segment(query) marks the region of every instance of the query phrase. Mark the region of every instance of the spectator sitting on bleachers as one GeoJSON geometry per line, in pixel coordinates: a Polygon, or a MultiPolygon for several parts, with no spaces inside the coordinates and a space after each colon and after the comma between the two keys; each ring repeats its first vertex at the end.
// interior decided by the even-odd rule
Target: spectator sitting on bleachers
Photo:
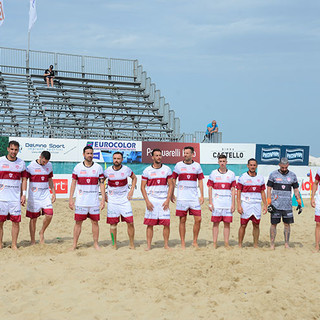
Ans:
{"type": "Polygon", "coordinates": [[[51,87],[53,87],[53,82],[54,84],[53,80],[55,76],[54,70],[53,69],[53,65],[51,65],[50,64],[49,69],[46,69],[44,75],[44,80],[46,81],[47,85],[48,88],[49,86],[50,82],[51,83],[51,87]]]}
{"type": "Polygon", "coordinates": [[[213,139],[214,133],[218,132],[218,126],[215,120],[213,120],[211,124],[210,122],[207,126],[206,134],[206,138],[211,142],[213,142],[213,139]]]}

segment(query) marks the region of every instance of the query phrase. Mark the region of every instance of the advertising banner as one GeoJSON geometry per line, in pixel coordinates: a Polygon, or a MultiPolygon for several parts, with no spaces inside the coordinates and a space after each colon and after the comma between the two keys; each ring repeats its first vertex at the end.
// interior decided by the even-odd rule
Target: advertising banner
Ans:
{"type": "Polygon", "coordinates": [[[226,155],[227,157],[228,164],[246,164],[249,158],[255,158],[255,144],[244,144],[222,143],[204,143],[200,145],[200,164],[217,164],[219,155],[226,155]]]}
{"type": "Polygon", "coordinates": [[[256,144],[256,158],[259,164],[264,164],[275,165],[279,164],[281,157],[287,157],[290,164],[300,166],[307,166],[309,162],[309,146],[294,146],[282,145],[278,145],[256,144]]]}
{"type": "Polygon", "coordinates": [[[183,160],[183,147],[190,146],[194,148],[194,161],[200,162],[200,148],[198,143],[182,143],[166,142],[149,141],[145,142],[142,142],[142,163],[152,163],[151,153],[153,149],[159,148],[162,152],[162,162],[166,164],[174,164],[182,160],[183,160]]]}

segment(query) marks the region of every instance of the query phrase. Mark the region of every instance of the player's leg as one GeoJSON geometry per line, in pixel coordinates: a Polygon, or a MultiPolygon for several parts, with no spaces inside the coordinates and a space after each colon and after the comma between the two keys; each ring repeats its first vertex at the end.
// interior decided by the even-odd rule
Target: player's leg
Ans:
{"type": "Polygon", "coordinates": [[[82,226],[83,220],[79,221],[75,221],[75,223],[73,233],[73,243],[72,250],[75,250],[77,247],[78,240],[81,232],[81,228],[82,226]]]}
{"type": "Polygon", "coordinates": [[[273,251],[275,248],[275,240],[277,232],[277,226],[281,221],[281,214],[275,212],[271,214],[271,218],[270,235],[270,247],[273,251]]]}
{"type": "Polygon", "coordinates": [[[225,247],[227,247],[228,249],[229,245],[230,229],[230,222],[225,222],[224,220],[224,241],[225,247]]]}
{"type": "Polygon", "coordinates": [[[193,246],[198,248],[198,244],[197,242],[200,229],[201,223],[201,216],[198,216],[194,215],[194,219],[193,234],[193,246]]]}
{"type": "Polygon", "coordinates": [[[153,235],[153,225],[147,225],[146,234],[147,242],[147,246],[146,251],[147,251],[151,250],[151,246],[153,235]]]}
{"type": "Polygon", "coordinates": [[[185,244],[186,225],[186,222],[187,216],[180,216],[179,219],[180,217],[179,226],[179,233],[181,241],[181,248],[184,249],[185,249],[186,245],[185,244]]]}
{"type": "Polygon", "coordinates": [[[51,82],[51,87],[55,86],[54,85],[54,81],[52,77],[50,78],[51,82]]]}
{"type": "Polygon", "coordinates": [[[254,248],[258,248],[258,243],[260,231],[259,226],[260,225],[254,222],[252,222],[253,228],[253,244],[254,248]]]}
{"type": "Polygon", "coordinates": [[[0,221],[0,249],[4,248],[3,247],[3,227],[4,221],[0,221]]]}
{"type": "Polygon", "coordinates": [[[165,249],[169,249],[169,244],[168,244],[170,232],[170,226],[168,225],[164,225],[163,232],[164,243],[164,247],[165,249]]]}
{"type": "Polygon", "coordinates": [[[241,217],[241,222],[238,233],[238,244],[239,248],[242,248],[243,241],[245,234],[246,229],[248,221],[248,219],[242,219],[241,217]]]}
{"type": "Polygon", "coordinates": [[[117,223],[113,224],[110,224],[110,234],[113,244],[113,248],[116,249],[117,249],[117,223]]]}
{"type": "Polygon", "coordinates": [[[99,238],[99,225],[97,220],[92,220],[91,218],[92,227],[92,231],[94,244],[94,248],[98,250],[100,249],[98,242],[99,238]]]}
{"type": "Polygon", "coordinates": [[[131,223],[127,223],[127,231],[129,238],[129,244],[130,242],[129,247],[131,249],[135,249],[134,242],[135,229],[134,228],[134,224],[133,222],[131,223]]]}
{"type": "Polygon", "coordinates": [[[37,218],[30,218],[29,225],[29,229],[31,241],[31,245],[34,245],[36,243],[35,238],[36,226],[37,218]]]}
{"type": "Polygon", "coordinates": [[[318,253],[319,249],[320,235],[320,222],[316,222],[315,233],[315,251],[317,251],[318,253]]]}
{"type": "Polygon", "coordinates": [[[46,213],[43,221],[42,227],[39,233],[40,239],[40,243],[43,244],[44,244],[45,240],[44,239],[44,233],[47,228],[51,222],[52,221],[52,217],[53,217],[51,213],[51,215],[47,214],[46,213]]]}
{"type": "Polygon", "coordinates": [[[46,77],[47,88],[48,87],[50,86],[49,77],[46,77]]]}
{"type": "Polygon", "coordinates": [[[16,222],[12,221],[12,246],[11,246],[13,250],[17,250],[17,241],[20,227],[20,223],[18,222],[16,222]]]}
{"type": "Polygon", "coordinates": [[[213,221],[213,246],[215,250],[217,247],[217,242],[219,230],[219,227],[220,221],[213,221]]]}
{"type": "Polygon", "coordinates": [[[290,224],[286,223],[284,223],[284,236],[285,244],[285,248],[289,248],[290,233],[291,231],[290,224]]]}

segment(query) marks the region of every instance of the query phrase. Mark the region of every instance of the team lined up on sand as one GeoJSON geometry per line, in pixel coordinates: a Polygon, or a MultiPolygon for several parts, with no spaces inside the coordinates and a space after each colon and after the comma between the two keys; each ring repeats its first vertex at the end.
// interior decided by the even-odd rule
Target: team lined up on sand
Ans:
{"type": "MultiPolygon", "coordinates": [[[[274,250],[277,226],[282,220],[284,224],[285,247],[289,247],[290,225],[294,222],[291,195],[292,188],[298,203],[298,215],[302,212],[301,201],[298,189],[299,185],[295,174],[288,170],[289,163],[286,158],[282,158],[279,164],[279,169],[272,172],[268,178],[266,195],[264,178],[257,174],[257,160],[248,159],[248,171],[240,175],[237,184],[235,174],[227,168],[227,157],[221,154],[218,159],[219,168],[212,171],[208,179],[209,207],[212,213],[213,231],[213,245],[216,249],[220,221],[225,225],[223,233],[225,246],[229,247],[230,226],[236,206],[236,192],[237,194],[237,210],[242,216],[238,235],[239,247],[242,247],[248,221],[252,221],[254,247],[258,247],[260,214],[271,213],[270,246],[274,250]]],[[[76,165],[73,171],[69,202],[69,206],[75,213],[75,220],[72,249],[76,249],[83,221],[91,218],[94,247],[98,249],[100,211],[104,209],[106,201],[108,203],[107,218],[114,247],[117,248],[117,224],[121,221],[127,222],[127,230],[131,249],[134,249],[134,226],[132,209],[130,202],[138,179],[130,168],[122,164],[123,156],[120,152],[113,153],[113,164],[104,171],[101,166],[93,161],[93,148],[87,145],[83,150],[84,161],[76,165]],[[128,177],[132,180],[131,189],[128,188],[128,177]],[[104,183],[107,178],[107,191],[104,183]],[[99,190],[102,195],[99,201],[99,190]]],[[[169,202],[176,202],[176,215],[180,218],[179,229],[181,248],[185,248],[186,221],[188,213],[194,216],[193,235],[193,246],[198,247],[198,238],[201,222],[201,206],[204,202],[203,191],[203,181],[204,177],[200,164],[192,160],[194,149],[190,147],[184,147],[184,160],[177,163],[173,171],[161,162],[162,154],[161,149],[153,149],[152,154],[153,163],[142,172],[141,191],[146,204],[144,223],[146,226],[147,250],[151,249],[154,225],[163,225],[164,248],[169,249],[170,219],[169,202]],[[177,198],[173,195],[177,182],[177,198]],[[200,198],[198,194],[198,187],[200,191],[200,198]]],[[[9,154],[0,158],[0,247],[2,249],[3,225],[6,220],[12,220],[12,249],[17,249],[17,242],[21,217],[21,206],[26,204],[27,180],[29,178],[29,189],[26,216],[30,218],[29,224],[31,243],[35,244],[36,220],[41,214],[45,215],[40,233],[40,243],[44,243],[44,232],[51,222],[53,214],[52,204],[56,197],[52,178],[53,174],[49,151],[43,151],[37,160],[32,161],[26,169],[24,161],[18,158],[19,142],[10,141],[7,150],[9,154]]],[[[315,235],[317,252],[319,251],[320,233],[320,199],[315,200],[315,195],[320,179],[320,168],[313,184],[311,204],[315,209],[316,230],[315,235]]]]}

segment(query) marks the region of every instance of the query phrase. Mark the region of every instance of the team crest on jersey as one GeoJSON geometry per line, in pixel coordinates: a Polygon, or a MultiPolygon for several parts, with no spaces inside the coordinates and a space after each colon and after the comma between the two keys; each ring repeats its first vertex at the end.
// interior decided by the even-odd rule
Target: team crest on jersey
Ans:
{"type": "Polygon", "coordinates": [[[5,169],[9,169],[9,165],[7,164],[5,164],[1,166],[3,167],[1,168],[5,169]]]}
{"type": "Polygon", "coordinates": [[[187,175],[187,179],[189,180],[190,179],[190,175],[187,175]]]}
{"type": "Polygon", "coordinates": [[[45,179],[45,177],[43,176],[41,176],[41,180],[44,181],[45,179]]]}
{"type": "Polygon", "coordinates": [[[49,172],[49,168],[46,168],[46,171],[49,172]]]}
{"type": "Polygon", "coordinates": [[[89,177],[87,180],[86,178],[86,182],[89,184],[91,180],[89,177]]]}
{"type": "Polygon", "coordinates": [[[157,183],[160,184],[160,179],[159,180],[158,178],[157,183]]]}
{"type": "Polygon", "coordinates": [[[194,167],[192,167],[192,170],[195,171],[197,169],[194,167]]]}
{"type": "Polygon", "coordinates": [[[35,169],[36,174],[37,173],[40,173],[41,171],[41,169],[35,169]]]}
{"type": "Polygon", "coordinates": [[[118,186],[119,185],[119,181],[116,181],[115,184],[116,185],[118,186]]]}
{"type": "Polygon", "coordinates": [[[9,177],[12,178],[13,176],[13,174],[11,173],[9,173],[9,177]]]}
{"type": "Polygon", "coordinates": [[[124,175],[123,171],[121,174],[122,178],[124,175]]]}
{"type": "Polygon", "coordinates": [[[0,184],[0,191],[2,191],[5,187],[5,185],[4,184],[0,184]]]}
{"type": "Polygon", "coordinates": [[[257,190],[256,189],[256,187],[252,187],[253,191],[257,190]]]}
{"type": "Polygon", "coordinates": [[[38,188],[36,187],[32,187],[31,190],[33,192],[37,192],[38,190],[38,188]]]}
{"type": "Polygon", "coordinates": [[[260,179],[257,179],[257,182],[260,183],[260,179]]]}
{"type": "Polygon", "coordinates": [[[21,167],[18,165],[16,165],[16,169],[19,169],[21,167]]]}
{"type": "Polygon", "coordinates": [[[290,182],[291,180],[290,176],[289,178],[288,176],[287,181],[290,182]]]}
{"type": "Polygon", "coordinates": [[[228,179],[226,180],[230,180],[230,177],[229,176],[225,177],[228,179]]]}
{"type": "Polygon", "coordinates": [[[95,174],[96,172],[96,170],[92,170],[92,173],[95,174]]]}
{"type": "Polygon", "coordinates": [[[223,187],[221,188],[225,188],[225,184],[220,185],[223,187]]]}
{"type": "Polygon", "coordinates": [[[161,174],[164,175],[165,173],[165,171],[161,171],[161,174]]]}
{"type": "Polygon", "coordinates": [[[284,185],[282,185],[282,189],[285,189],[286,186],[284,185]]]}

